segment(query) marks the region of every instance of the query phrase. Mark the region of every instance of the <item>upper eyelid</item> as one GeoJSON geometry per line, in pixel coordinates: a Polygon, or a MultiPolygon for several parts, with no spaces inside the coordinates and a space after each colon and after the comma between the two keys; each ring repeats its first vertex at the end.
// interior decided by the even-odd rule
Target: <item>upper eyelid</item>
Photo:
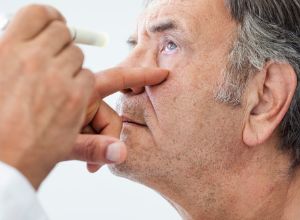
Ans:
{"type": "Polygon", "coordinates": [[[179,48],[180,43],[176,38],[169,36],[164,36],[162,40],[163,45],[164,44],[167,43],[172,42],[178,46],[179,48]]]}

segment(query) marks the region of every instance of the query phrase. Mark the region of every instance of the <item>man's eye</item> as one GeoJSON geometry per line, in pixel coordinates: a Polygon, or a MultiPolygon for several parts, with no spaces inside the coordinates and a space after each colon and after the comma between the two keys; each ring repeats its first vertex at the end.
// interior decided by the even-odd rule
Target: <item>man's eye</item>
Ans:
{"type": "Polygon", "coordinates": [[[130,50],[134,49],[135,48],[137,44],[137,40],[132,38],[129,38],[127,41],[127,45],[128,45],[130,50]]]}
{"type": "Polygon", "coordinates": [[[162,52],[167,54],[171,54],[177,51],[178,47],[174,42],[170,41],[168,41],[163,47],[162,52]]]}

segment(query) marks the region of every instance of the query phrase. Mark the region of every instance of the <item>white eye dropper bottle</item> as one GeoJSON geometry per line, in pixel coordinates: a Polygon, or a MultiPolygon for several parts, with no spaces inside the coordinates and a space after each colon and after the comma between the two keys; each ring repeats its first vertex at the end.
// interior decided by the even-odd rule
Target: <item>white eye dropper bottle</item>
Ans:
{"type": "MultiPolygon", "coordinates": [[[[89,46],[103,47],[107,46],[107,45],[109,41],[109,37],[107,33],[98,33],[91,31],[85,30],[80,28],[72,27],[68,27],[74,42],[78,44],[91,45],[89,46]]],[[[0,14],[0,34],[5,31],[12,17],[12,16],[0,14]]]]}

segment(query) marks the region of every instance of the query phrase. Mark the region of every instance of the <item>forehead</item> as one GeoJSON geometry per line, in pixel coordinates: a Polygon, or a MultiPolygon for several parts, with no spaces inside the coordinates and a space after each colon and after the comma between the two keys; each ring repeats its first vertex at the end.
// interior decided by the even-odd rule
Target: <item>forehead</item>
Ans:
{"type": "Polygon", "coordinates": [[[228,22],[232,21],[229,11],[225,4],[225,0],[151,0],[147,5],[139,20],[138,25],[147,27],[153,23],[157,22],[162,19],[169,19],[177,21],[177,23],[186,25],[186,23],[189,23],[189,27],[192,27],[193,29],[197,28],[197,24],[206,22],[207,24],[212,23],[220,25],[224,24],[228,22]]]}

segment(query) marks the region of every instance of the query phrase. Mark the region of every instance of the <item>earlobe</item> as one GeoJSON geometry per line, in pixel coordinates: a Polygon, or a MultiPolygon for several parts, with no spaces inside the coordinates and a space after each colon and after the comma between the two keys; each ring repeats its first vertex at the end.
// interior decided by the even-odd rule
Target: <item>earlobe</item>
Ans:
{"type": "Polygon", "coordinates": [[[248,85],[247,95],[246,93],[247,105],[245,123],[243,131],[243,140],[246,145],[251,146],[260,145],[269,139],[274,133],[287,112],[293,97],[297,84],[297,80],[296,73],[290,64],[283,63],[268,62],[262,71],[256,74],[248,85]]]}

